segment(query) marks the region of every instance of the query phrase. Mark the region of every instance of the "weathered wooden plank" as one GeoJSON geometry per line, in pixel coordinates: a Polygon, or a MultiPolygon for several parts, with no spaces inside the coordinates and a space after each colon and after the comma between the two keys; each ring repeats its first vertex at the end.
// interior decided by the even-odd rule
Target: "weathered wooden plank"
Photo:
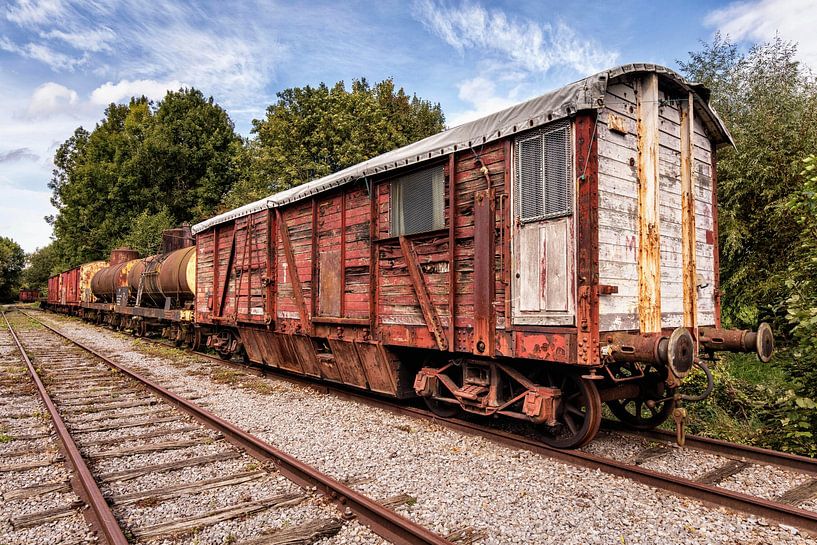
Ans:
{"type": "Polygon", "coordinates": [[[70,481],[67,480],[34,485],[8,491],[2,495],[4,501],[12,501],[55,492],[64,493],[71,491],[70,481]]]}
{"type": "Polygon", "coordinates": [[[237,505],[216,510],[203,514],[184,518],[169,522],[132,528],[131,532],[136,538],[145,539],[151,539],[161,536],[167,536],[205,526],[209,526],[225,520],[247,515],[270,508],[294,505],[304,500],[306,496],[300,493],[287,493],[268,498],[242,503],[237,505]]]}
{"type": "Polygon", "coordinates": [[[256,470],[241,472],[209,479],[172,485],[164,487],[125,494],[113,495],[109,497],[109,501],[118,506],[127,505],[148,499],[152,501],[161,501],[199,492],[243,483],[258,479],[269,473],[265,471],[256,470]]]}
{"type": "Polygon", "coordinates": [[[638,82],[637,107],[638,133],[639,210],[638,221],[639,230],[638,259],[639,293],[639,314],[640,332],[645,333],[661,332],[660,226],[659,211],[659,178],[658,165],[659,161],[658,136],[658,79],[656,74],[649,74],[638,82]]]}
{"type": "Polygon", "coordinates": [[[205,444],[210,444],[214,442],[210,437],[205,437],[201,438],[151,443],[118,449],[114,449],[90,454],[89,457],[93,459],[101,459],[127,456],[137,454],[161,451],[175,450],[205,444]]]}
{"type": "Polygon", "coordinates": [[[244,455],[237,451],[228,451],[215,454],[191,458],[170,462],[105,473],[100,474],[97,478],[101,481],[110,482],[116,482],[130,480],[147,474],[152,473],[197,466],[215,462],[240,458],[244,455]]]}
{"type": "Polygon", "coordinates": [[[248,540],[241,541],[241,545],[311,545],[325,538],[331,537],[337,534],[343,528],[343,522],[337,519],[316,519],[290,527],[277,529],[267,533],[262,529],[262,535],[248,540]]]}
{"type": "Polygon", "coordinates": [[[11,526],[16,530],[38,526],[56,520],[72,516],[79,513],[77,511],[85,505],[81,500],[77,500],[71,503],[47,510],[11,518],[11,526]]]}

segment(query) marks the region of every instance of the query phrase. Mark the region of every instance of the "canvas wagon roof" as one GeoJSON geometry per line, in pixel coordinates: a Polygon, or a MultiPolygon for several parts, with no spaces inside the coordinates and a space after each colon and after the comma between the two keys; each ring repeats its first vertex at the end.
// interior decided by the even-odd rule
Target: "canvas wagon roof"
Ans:
{"type": "Polygon", "coordinates": [[[639,73],[658,73],[662,80],[683,90],[694,92],[696,108],[717,146],[734,145],[730,134],[709,102],[709,90],[703,86],[689,82],[673,70],[658,65],[638,63],[619,66],[590,76],[548,93],[487,116],[446,130],[416,142],[380,155],[327,176],[313,180],[224,213],[194,225],[192,229],[194,234],[225,222],[263,210],[282,206],[357,180],[440,157],[455,151],[481,145],[524,130],[541,126],[573,115],[578,111],[603,108],[605,93],[609,82],[622,76],[639,73]]]}

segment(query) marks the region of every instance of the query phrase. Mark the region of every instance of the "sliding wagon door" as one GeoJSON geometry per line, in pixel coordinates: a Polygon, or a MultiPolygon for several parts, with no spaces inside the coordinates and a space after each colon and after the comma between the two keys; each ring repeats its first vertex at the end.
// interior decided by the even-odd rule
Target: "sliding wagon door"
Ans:
{"type": "Polygon", "coordinates": [[[515,143],[514,165],[513,289],[512,309],[514,325],[570,325],[574,324],[575,302],[573,279],[575,257],[573,219],[574,205],[570,122],[563,122],[547,126],[543,129],[518,138],[515,143]]]}

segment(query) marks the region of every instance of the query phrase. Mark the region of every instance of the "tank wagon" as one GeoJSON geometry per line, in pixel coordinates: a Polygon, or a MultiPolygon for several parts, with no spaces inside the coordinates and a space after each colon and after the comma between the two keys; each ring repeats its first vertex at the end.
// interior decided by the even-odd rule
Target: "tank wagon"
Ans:
{"type": "MultiPolygon", "coordinates": [[[[127,308],[110,302],[82,303],[85,314],[101,305],[100,312],[143,335],[145,318],[159,322],[166,336],[283,370],[399,398],[420,396],[438,414],[470,413],[519,419],[538,425],[550,445],[569,449],[589,442],[599,430],[603,402],[623,422],[638,429],[656,426],[672,415],[683,423],[681,382],[696,364],[711,378],[706,363],[718,351],[754,352],[766,362],[774,349],[771,328],[761,323],[755,332],[720,327],[716,150],[734,143],[709,102],[708,90],[659,65],[633,64],[609,69],[528,101],[201,222],[192,228],[196,245],[185,270],[183,256],[146,258],[127,273],[141,278],[140,286],[128,281],[127,308]],[[154,258],[178,271],[170,285],[148,288],[154,258]]],[[[100,302],[117,290],[94,293],[100,302]]]]}

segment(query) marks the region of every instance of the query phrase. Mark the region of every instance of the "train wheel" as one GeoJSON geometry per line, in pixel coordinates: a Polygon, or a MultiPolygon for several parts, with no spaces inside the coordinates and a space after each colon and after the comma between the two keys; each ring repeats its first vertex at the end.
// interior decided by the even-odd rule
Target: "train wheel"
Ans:
{"type": "Polygon", "coordinates": [[[641,395],[635,398],[608,401],[607,404],[611,411],[618,420],[629,427],[639,430],[648,430],[657,427],[669,418],[675,407],[675,402],[672,398],[676,389],[666,389],[664,384],[667,377],[666,370],[660,370],[650,366],[645,372],[645,377],[640,381],[641,395]],[[650,400],[654,400],[651,404],[650,400]]]}
{"type": "Polygon", "coordinates": [[[450,418],[458,415],[461,411],[460,407],[456,405],[439,401],[429,397],[423,397],[423,400],[430,411],[441,418],[450,418]]]}
{"type": "Polygon", "coordinates": [[[647,430],[655,428],[667,420],[672,413],[675,406],[675,400],[673,399],[658,402],[652,407],[648,406],[645,400],[639,398],[634,399],[616,400],[607,402],[608,406],[613,414],[623,423],[629,427],[638,430],[647,430]]]}
{"type": "Polygon", "coordinates": [[[202,332],[200,328],[195,328],[193,333],[193,337],[191,345],[191,349],[194,351],[198,351],[202,348],[203,338],[202,332]]]}
{"type": "Polygon", "coordinates": [[[599,392],[594,382],[583,378],[575,374],[558,375],[549,373],[548,378],[549,386],[561,388],[561,396],[556,415],[557,422],[555,426],[544,426],[540,428],[543,432],[543,442],[552,447],[564,449],[581,447],[591,441],[596,435],[600,427],[602,410],[599,392]]]}

